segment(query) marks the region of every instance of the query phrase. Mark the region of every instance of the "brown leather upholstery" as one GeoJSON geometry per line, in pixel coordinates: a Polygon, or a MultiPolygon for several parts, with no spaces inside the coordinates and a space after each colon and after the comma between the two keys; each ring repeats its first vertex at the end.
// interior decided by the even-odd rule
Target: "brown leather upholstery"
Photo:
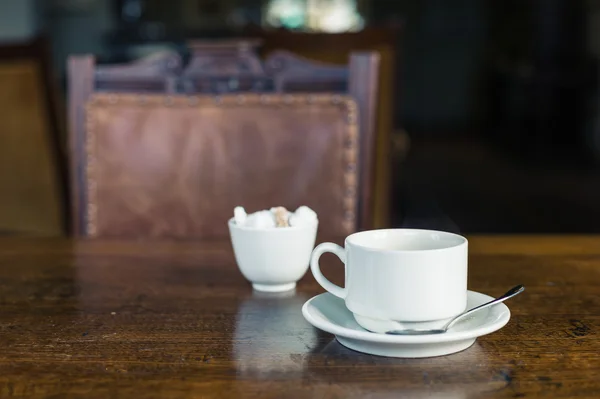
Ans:
{"type": "Polygon", "coordinates": [[[100,237],[144,237],[205,238],[228,236],[227,221],[232,215],[234,206],[243,205],[250,212],[279,205],[294,209],[300,205],[308,205],[319,214],[320,231],[326,234],[348,234],[356,229],[358,140],[358,116],[354,100],[344,96],[323,94],[313,95],[255,95],[195,96],[133,95],[103,93],[92,95],[87,108],[87,159],[82,160],[87,178],[85,235],[100,237]]]}

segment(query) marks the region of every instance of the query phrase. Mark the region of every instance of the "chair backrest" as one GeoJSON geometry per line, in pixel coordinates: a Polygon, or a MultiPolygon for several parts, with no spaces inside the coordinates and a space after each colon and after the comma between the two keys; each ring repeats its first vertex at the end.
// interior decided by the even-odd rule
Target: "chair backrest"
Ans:
{"type": "Polygon", "coordinates": [[[0,234],[18,234],[52,236],[63,236],[67,234],[68,226],[68,176],[64,140],[65,136],[61,132],[55,93],[50,71],[49,52],[45,41],[41,38],[25,43],[0,45],[0,130],[0,234]]]}
{"type": "Polygon", "coordinates": [[[244,205],[249,212],[282,204],[292,210],[301,205],[308,205],[319,214],[321,232],[328,235],[346,235],[356,230],[356,218],[359,194],[358,185],[359,117],[355,101],[349,97],[329,94],[274,95],[262,94],[210,96],[154,95],[111,93],[100,93],[92,96],[87,107],[87,138],[85,158],[78,158],[78,165],[85,173],[83,234],[92,237],[136,237],[211,238],[228,236],[227,220],[232,216],[234,206],[244,205]]]}
{"type": "MultiPolygon", "coordinates": [[[[154,85],[155,93],[170,93],[175,92],[193,95],[200,93],[222,94],[227,93],[273,93],[302,92],[309,96],[319,91],[333,92],[352,97],[356,102],[358,111],[360,160],[358,164],[358,205],[355,229],[363,229],[372,227],[373,202],[372,198],[373,184],[374,114],[377,89],[379,55],[373,52],[352,53],[348,66],[332,66],[321,63],[313,63],[285,52],[275,54],[258,68],[252,59],[253,55],[246,50],[236,52],[243,55],[242,68],[236,56],[224,56],[225,51],[220,51],[219,57],[212,57],[199,53],[200,49],[207,51],[207,46],[196,44],[192,52],[192,59],[187,67],[175,72],[169,71],[170,84],[154,85]],[[228,70],[231,74],[222,74],[219,70],[228,70]],[[209,62],[216,58],[218,62],[209,62]],[[337,85],[333,91],[332,85],[337,85]],[[215,87],[214,82],[220,83],[215,87]]],[[[73,230],[83,235],[87,234],[84,211],[87,207],[84,194],[87,178],[83,165],[87,132],[84,106],[94,93],[103,91],[112,84],[126,80],[122,72],[118,78],[105,72],[100,72],[104,66],[95,66],[93,56],[77,56],[69,59],[71,146],[74,194],[73,203],[75,225],[73,230]],[[100,77],[104,78],[104,86],[99,85],[100,77]]],[[[136,65],[149,63],[140,62],[127,66],[130,76],[137,76],[136,81],[159,81],[160,72],[156,76],[149,74],[141,78],[133,72],[136,65]]],[[[125,69],[122,67],[113,67],[112,71],[125,69]]],[[[139,94],[150,90],[139,90],[139,94]]],[[[232,45],[225,46],[231,51],[232,45]]]]}

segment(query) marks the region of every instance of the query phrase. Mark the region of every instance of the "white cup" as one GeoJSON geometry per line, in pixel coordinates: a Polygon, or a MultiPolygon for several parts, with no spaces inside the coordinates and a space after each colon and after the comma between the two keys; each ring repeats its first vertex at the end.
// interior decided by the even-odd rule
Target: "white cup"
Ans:
{"type": "Polygon", "coordinates": [[[331,294],[343,299],[359,325],[368,330],[381,333],[394,329],[413,328],[435,328],[467,309],[467,295],[468,243],[466,238],[452,233],[429,230],[405,229],[383,229],[355,233],[345,238],[345,249],[334,243],[322,243],[313,250],[311,258],[311,271],[318,283],[331,294]],[[333,252],[345,265],[345,288],[340,287],[330,282],[321,272],[318,259],[324,252],[333,252]]]}
{"type": "Polygon", "coordinates": [[[307,225],[299,226],[263,228],[256,228],[237,225],[232,217],[228,223],[235,258],[239,268],[244,277],[251,282],[254,289],[258,291],[271,292],[279,292],[291,290],[296,287],[296,283],[308,270],[311,253],[314,247],[318,226],[318,221],[307,225]]]}

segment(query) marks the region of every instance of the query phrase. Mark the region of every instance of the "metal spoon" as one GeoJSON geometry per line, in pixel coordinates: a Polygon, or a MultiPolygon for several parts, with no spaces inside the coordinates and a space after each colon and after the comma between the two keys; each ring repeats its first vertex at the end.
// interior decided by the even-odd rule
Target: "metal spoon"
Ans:
{"type": "Polygon", "coordinates": [[[517,285],[508,291],[503,295],[491,301],[478,306],[466,311],[450,320],[446,325],[438,329],[422,330],[413,329],[395,330],[387,331],[386,334],[397,335],[416,335],[439,334],[444,333],[458,321],[475,312],[499,303],[517,295],[525,290],[524,285],[517,285]]]}

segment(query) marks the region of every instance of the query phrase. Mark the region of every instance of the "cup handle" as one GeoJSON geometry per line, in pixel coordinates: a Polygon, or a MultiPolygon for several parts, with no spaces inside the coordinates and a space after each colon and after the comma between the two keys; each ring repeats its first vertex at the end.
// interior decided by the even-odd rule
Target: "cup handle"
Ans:
{"type": "Polygon", "coordinates": [[[321,272],[319,263],[319,259],[324,252],[331,252],[337,256],[345,266],[345,249],[337,244],[331,243],[322,243],[313,250],[310,263],[312,273],[317,281],[325,290],[338,297],[344,299],[346,296],[346,289],[336,285],[329,281],[321,272]]]}

